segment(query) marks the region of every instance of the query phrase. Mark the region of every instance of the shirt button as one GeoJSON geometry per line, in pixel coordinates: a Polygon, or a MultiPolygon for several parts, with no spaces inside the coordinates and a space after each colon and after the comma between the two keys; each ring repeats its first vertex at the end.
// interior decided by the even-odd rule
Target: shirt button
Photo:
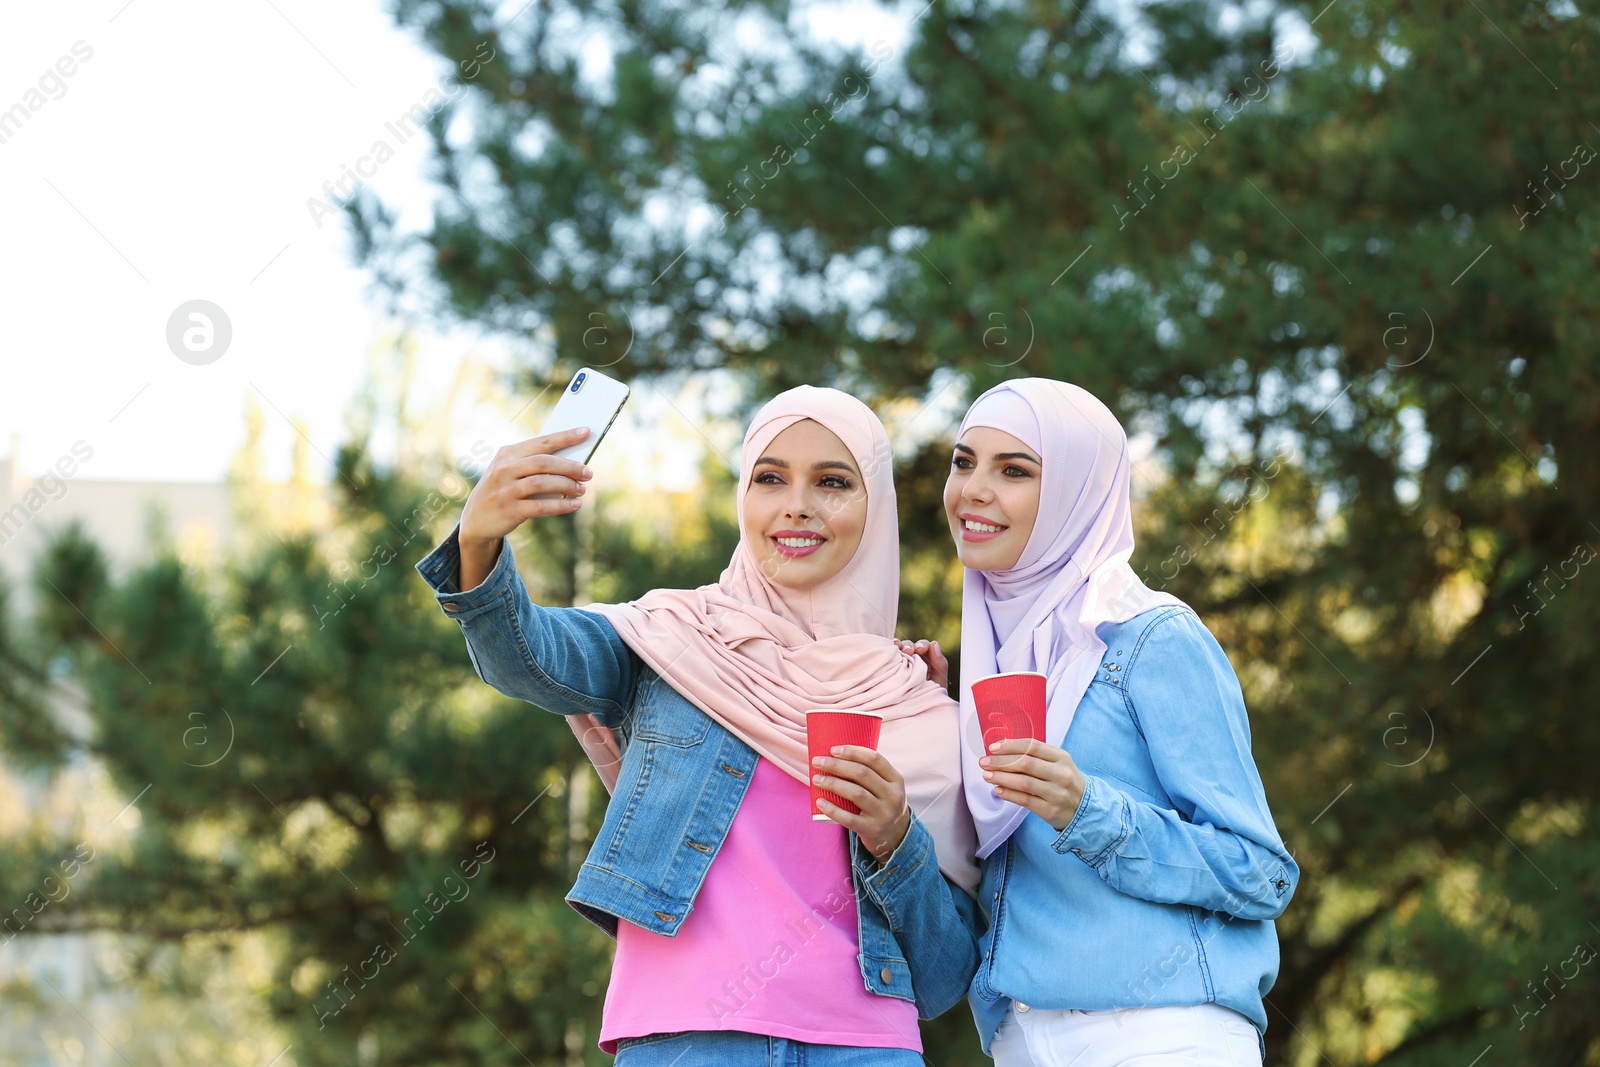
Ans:
{"type": "Polygon", "coordinates": [[[459,610],[459,605],[454,602],[447,602],[443,604],[443,609],[448,612],[454,612],[459,610]]]}
{"type": "Polygon", "coordinates": [[[886,967],[881,969],[879,977],[881,982],[886,985],[892,983],[892,973],[890,969],[886,967]]]}
{"type": "Polygon", "coordinates": [[[1031,1010],[1029,1005],[1028,1005],[1019,1001],[1015,1003],[1016,1012],[1025,1013],[1031,1010]]]}

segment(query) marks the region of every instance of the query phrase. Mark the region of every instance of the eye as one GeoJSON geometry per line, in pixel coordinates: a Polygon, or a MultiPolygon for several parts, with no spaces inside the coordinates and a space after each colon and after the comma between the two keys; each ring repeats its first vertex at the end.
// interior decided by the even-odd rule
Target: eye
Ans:
{"type": "Polygon", "coordinates": [[[1008,464],[1002,471],[1007,477],[1016,478],[1028,478],[1032,476],[1030,472],[1013,464],[1008,464]]]}
{"type": "Polygon", "coordinates": [[[964,455],[958,454],[952,459],[952,466],[957,469],[964,470],[971,469],[973,465],[971,460],[964,455]]]}
{"type": "Polygon", "coordinates": [[[852,484],[846,477],[838,475],[827,475],[822,478],[819,484],[827,488],[840,489],[848,489],[852,488],[852,484]]]}
{"type": "Polygon", "coordinates": [[[779,474],[775,471],[768,470],[757,474],[752,480],[752,484],[778,485],[783,483],[779,474]]]}

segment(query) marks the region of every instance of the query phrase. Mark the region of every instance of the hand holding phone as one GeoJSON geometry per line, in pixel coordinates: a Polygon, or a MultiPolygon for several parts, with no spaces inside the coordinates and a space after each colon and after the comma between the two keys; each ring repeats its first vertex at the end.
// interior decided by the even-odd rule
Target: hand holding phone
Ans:
{"type": "Polygon", "coordinates": [[[458,538],[461,554],[459,586],[463,591],[474,587],[488,575],[497,559],[501,540],[527,519],[577,511],[593,471],[585,465],[628,397],[628,386],[586,368],[580,370],[568,384],[539,436],[499,449],[467,499],[463,510],[458,538]]]}
{"type": "Polygon", "coordinates": [[[557,454],[560,450],[580,444],[592,434],[582,427],[528,439],[499,449],[467,499],[462,515],[461,534],[462,541],[491,541],[507,535],[526,519],[576,510],[593,471],[581,462],[557,454]]]}
{"type": "Polygon", "coordinates": [[[554,453],[581,443],[593,435],[585,426],[522,441],[499,449],[464,504],[458,538],[461,556],[459,586],[463,591],[476,587],[492,569],[498,557],[501,540],[527,519],[556,514],[569,514],[577,510],[593,471],[581,462],[554,453]]]}

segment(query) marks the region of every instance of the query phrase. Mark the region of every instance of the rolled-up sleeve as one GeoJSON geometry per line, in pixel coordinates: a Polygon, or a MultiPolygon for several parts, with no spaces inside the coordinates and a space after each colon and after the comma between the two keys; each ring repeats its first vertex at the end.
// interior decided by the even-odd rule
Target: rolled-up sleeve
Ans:
{"type": "Polygon", "coordinates": [[[1058,853],[1075,855],[1120,892],[1155,902],[1193,905],[1247,919],[1276,919],[1286,908],[1300,875],[1274,824],[1251,750],[1248,720],[1237,676],[1214,637],[1191,612],[1178,609],[1150,625],[1127,672],[1124,691],[1162,786],[1175,807],[1168,808],[1137,798],[1104,777],[1088,775],[1077,813],[1051,845],[1058,853]]]}

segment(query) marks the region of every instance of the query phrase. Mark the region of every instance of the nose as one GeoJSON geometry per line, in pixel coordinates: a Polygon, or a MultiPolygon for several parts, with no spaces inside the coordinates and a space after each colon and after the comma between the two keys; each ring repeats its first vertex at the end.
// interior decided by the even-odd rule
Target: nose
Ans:
{"type": "Polygon", "coordinates": [[[994,499],[994,493],[987,476],[974,471],[966,480],[963,486],[961,499],[980,505],[990,502],[994,499]]]}
{"type": "Polygon", "coordinates": [[[797,480],[791,487],[785,501],[785,517],[791,520],[804,520],[810,517],[814,511],[814,507],[809,486],[797,480]]]}

